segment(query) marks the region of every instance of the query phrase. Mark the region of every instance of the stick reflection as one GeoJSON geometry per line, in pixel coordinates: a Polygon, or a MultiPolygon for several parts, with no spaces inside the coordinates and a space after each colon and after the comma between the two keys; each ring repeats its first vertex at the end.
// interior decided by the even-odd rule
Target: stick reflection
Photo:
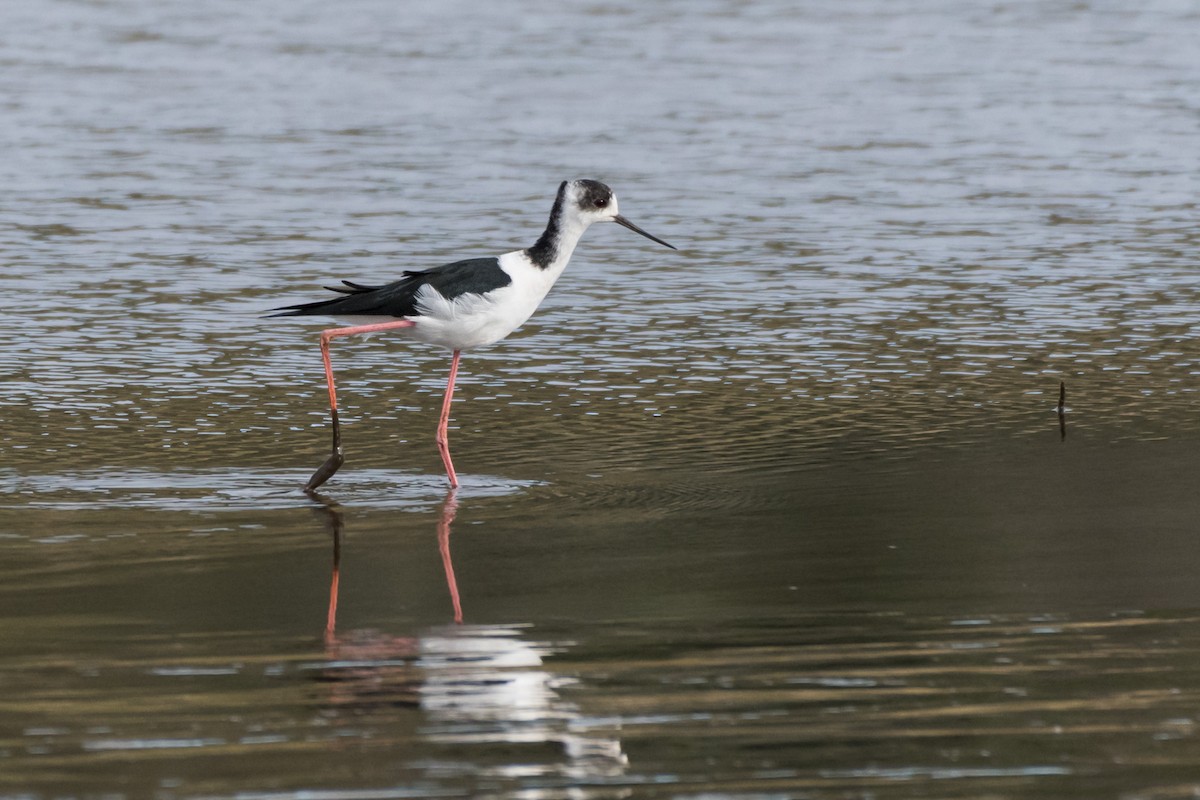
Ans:
{"type": "Polygon", "coordinates": [[[1056,408],[1058,418],[1060,437],[1060,441],[1065,441],[1066,435],[1066,394],[1065,381],[1060,381],[1058,406],[1056,408]]]}

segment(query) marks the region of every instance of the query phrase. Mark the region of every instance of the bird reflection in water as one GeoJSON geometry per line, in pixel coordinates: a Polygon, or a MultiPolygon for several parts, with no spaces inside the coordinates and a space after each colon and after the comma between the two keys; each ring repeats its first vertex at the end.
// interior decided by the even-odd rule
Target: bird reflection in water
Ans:
{"type": "MultiPolygon", "coordinates": [[[[340,573],[342,535],[344,527],[344,515],[340,504],[324,495],[312,492],[309,496],[322,504],[316,510],[324,516],[333,538],[333,563],[325,637],[327,647],[336,647],[339,643],[336,634],[336,619],[340,573]]],[[[462,624],[462,610],[450,550],[450,531],[458,509],[457,490],[451,489],[442,502],[437,529],[437,539],[452,603],[455,623],[462,624]]]]}
{"type": "Polygon", "coordinates": [[[549,644],[526,640],[527,624],[464,625],[462,608],[451,556],[450,533],[459,506],[456,491],[451,489],[438,509],[437,538],[456,624],[434,627],[414,636],[394,636],[374,630],[336,631],[344,521],[340,504],[314,493],[333,538],[333,562],[324,640],[326,658],[316,678],[327,689],[322,704],[327,715],[366,714],[380,722],[397,709],[417,708],[423,716],[422,736],[431,742],[455,745],[531,745],[534,749],[521,760],[523,771],[546,756],[545,744],[553,744],[562,757],[549,759],[536,768],[542,779],[559,779],[569,783],[611,779],[625,774],[629,763],[619,739],[603,726],[590,725],[577,707],[563,699],[559,691],[577,681],[545,669],[545,658],[554,651],[549,644]]]}

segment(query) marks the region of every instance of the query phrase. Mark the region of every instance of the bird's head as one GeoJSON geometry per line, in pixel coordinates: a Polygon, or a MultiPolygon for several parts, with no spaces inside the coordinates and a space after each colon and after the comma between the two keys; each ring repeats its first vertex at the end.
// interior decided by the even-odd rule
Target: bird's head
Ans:
{"type": "Polygon", "coordinates": [[[672,245],[646,232],[619,214],[617,196],[606,184],[590,179],[578,179],[564,183],[560,189],[560,197],[565,206],[565,212],[575,217],[585,228],[595,222],[615,222],[671,249],[677,249],[672,245]]]}

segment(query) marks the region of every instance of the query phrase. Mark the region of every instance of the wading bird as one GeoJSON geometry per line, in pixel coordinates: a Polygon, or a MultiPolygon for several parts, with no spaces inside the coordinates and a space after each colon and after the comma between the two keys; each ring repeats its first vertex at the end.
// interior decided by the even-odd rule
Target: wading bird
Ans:
{"type": "Polygon", "coordinates": [[[395,330],[415,340],[452,350],[451,368],[436,434],[436,443],[452,488],[459,485],[449,450],[447,432],[451,402],[462,351],[498,342],[523,324],[534,312],[564,270],[581,236],[593,222],[615,222],[671,249],[677,249],[633,224],[618,213],[617,197],[609,187],[595,180],[581,179],[561,183],[545,230],[533,246],[494,257],[466,259],[423,271],[404,271],[402,279],[376,287],[343,280],[343,287],[325,287],[339,293],[340,297],[279,308],[274,316],[328,316],[351,319],[361,324],[324,330],[319,338],[328,387],[332,425],[332,453],[306,484],[305,491],[312,492],[333,476],[344,462],[334,377],[329,352],[330,341],[336,337],[395,330]]]}

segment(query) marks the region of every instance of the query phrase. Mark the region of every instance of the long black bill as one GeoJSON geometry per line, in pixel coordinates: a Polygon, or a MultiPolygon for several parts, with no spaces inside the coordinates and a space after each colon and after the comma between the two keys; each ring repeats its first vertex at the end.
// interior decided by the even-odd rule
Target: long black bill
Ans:
{"type": "Polygon", "coordinates": [[[613,221],[653,241],[672,249],[677,249],[672,245],[650,234],[620,215],[616,215],[613,219],[613,221]]]}

